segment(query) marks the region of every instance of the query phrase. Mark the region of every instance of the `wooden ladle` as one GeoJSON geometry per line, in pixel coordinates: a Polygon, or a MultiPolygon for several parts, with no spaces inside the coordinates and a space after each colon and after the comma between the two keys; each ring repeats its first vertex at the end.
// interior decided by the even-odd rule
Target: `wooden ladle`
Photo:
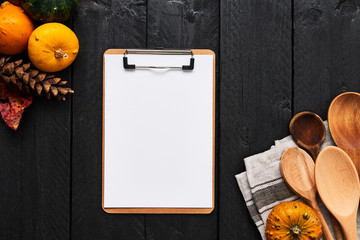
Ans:
{"type": "Polygon", "coordinates": [[[353,240],[358,239],[357,232],[356,218],[360,199],[360,184],[358,175],[355,166],[349,156],[344,151],[337,147],[332,146],[324,149],[318,156],[315,167],[315,177],[317,189],[322,200],[328,209],[335,217],[342,227],[346,240],[353,240]]]}
{"type": "Polygon", "coordinates": [[[312,112],[304,111],[306,112],[301,112],[295,115],[292,119],[290,123],[289,128],[291,134],[296,144],[297,144],[308,151],[314,161],[315,161],[317,156],[319,152],[320,147],[325,138],[326,130],[322,119],[316,114],[312,112]]]}
{"type": "Polygon", "coordinates": [[[353,92],[348,92],[339,95],[333,100],[329,108],[328,115],[329,128],[332,136],[337,146],[344,150],[350,157],[354,163],[357,170],[358,174],[360,173],[360,94],[353,92]]]}
{"type": "Polygon", "coordinates": [[[311,206],[318,215],[322,223],[324,235],[326,240],[332,240],[334,239],[323,215],[316,201],[316,197],[317,191],[315,181],[315,165],[310,155],[303,150],[297,147],[293,147],[286,150],[283,154],[280,163],[280,168],[284,179],[291,189],[299,196],[311,206]]]}

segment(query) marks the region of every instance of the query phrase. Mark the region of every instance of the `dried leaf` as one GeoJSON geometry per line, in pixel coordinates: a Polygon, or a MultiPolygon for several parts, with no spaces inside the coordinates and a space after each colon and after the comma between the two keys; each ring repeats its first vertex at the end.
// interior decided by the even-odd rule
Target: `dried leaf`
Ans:
{"type": "Polygon", "coordinates": [[[1,115],[7,125],[14,130],[17,130],[23,113],[25,108],[29,106],[32,102],[32,96],[29,94],[20,92],[15,86],[7,85],[1,82],[0,85],[0,99],[7,101],[8,102],[0,102],[0,109],[1,115]]]}

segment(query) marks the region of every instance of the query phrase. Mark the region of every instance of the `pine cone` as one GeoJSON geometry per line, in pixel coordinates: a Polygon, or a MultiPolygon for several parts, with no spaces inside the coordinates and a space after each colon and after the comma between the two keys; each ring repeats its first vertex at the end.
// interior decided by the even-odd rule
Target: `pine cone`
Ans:
{"type": "Polygon", "coordinates": [[[53,75],[50,75],[47,73],[42,72],[34,67],[32,67],[30,63],[23,64],[23,60],[22,59],[15,61],[10,61],[10,57],[0,56],[0,80],[1,80],[9,84],[11,83],[17,85],[20,91],[24,90],[28,92],[32,91],[36,94],[40,96],[44,91],[49,100],[52,94],[55,97],[59,100],[66,100],[65,95],[75,93],[71,88],[68,88],[64,86],[68,81],[61,81],[61,78],[57,78],[53,75]]]}

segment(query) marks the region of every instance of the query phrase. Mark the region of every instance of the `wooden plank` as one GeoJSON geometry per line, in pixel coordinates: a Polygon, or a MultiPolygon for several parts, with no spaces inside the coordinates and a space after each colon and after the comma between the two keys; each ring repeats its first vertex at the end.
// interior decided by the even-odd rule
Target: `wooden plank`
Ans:
{"type": "MultiPolygon", "coordinates": [[[[18,130],[16,132],[7,127],[1,119],[0,134],[3,140],[0,149],[2,155],[0,163],[1,194],[0,203],[1,218],[0,239],[67,239],[69,235],[69,221],[70,213],[69,209],[70,197],[70,111],[71,101],[61,102],[55,100],[48,100],[44,96],[34,98],[33,104],[28,107],[25,111],[18,130]]],[[[71,68],[56,75],[70,81],[71,75],[71,68]]]]}
{"type": "MultiPolygon", "coordinates": [[[[37,239],[65,239],[69,237],[70,225],[70,179],[71,157],[71,130],[71,97],[67,96],[66,102],[60,102],[54,99],[50,101],[42,97],[41,102],[37,108],[35,114],[35,141],[37,142],[35,146],[36,160],[35,165],[37,170],[36,174],[37,175],[36,183],[40,197],[36,201],[37,207],[35,208],[41,220],[37,226],[39,233],[37,239]]],[[[55,74],[58,76],[71,82],[71,67],[63,72],[55,74]]]]}
{"type": "Polygon", "coordinates": [[[146,48],[146,12],[145,1],[121,0],[97,1],[85,0],[79,2],[78,12],[74,19],[74,29],[80,41],[80,49],[78,58],[75,62],[73,76],[73,86],[75,93],[73,101],[73,128],[72,161],[72,210],[71,239],[115,239],[134,240],[145,239],[144,215],[128,215],[108,214],[103,211],[101,206],[102,188],[102,104],[102,93],[103,53],[110,48],[146,48]]]}
{"type": "Polygon", "coordinates": [[[237,174],[245,170],[243,158],[269,149],[276,139],[282,138],[288,134],[288,126],[291,114],[291,1],[281,0],[228,0],[221,2],[221,40],[220,112],[220,131],[221,135],[219,160],[220,170],[220,204],[219,235],[221,240],[246,239],[262,239],[251,219],[234,177],[237,174]]]}
{"type": "Polygon", "coordinates": [[[170,1],[153,0],[148,2],[148,47],[151,48],[159,47],[170,48],[209,48],[218,53],[219,37],[219,1],[194,0],[190,1],[186,0],[170,1]]]}
{"type": "MultiPolygon", "coordinates": [[[[155,0],[148,2],[148,38],[147,42],[149,48],[161,47],[168,48],[177,48],[210,49],[214,51],[218,60],[219,46],[219,1],[194,0],[192,1],[169,1],[155,0]]],[[[150,240],[163,239],[182,240],[186,239],[207,240],[218,239],[218,200],[217,195],[215,198],[215,210],[209,215],[152,215],[146,216],[146,237],[150,240]]],[[[218,142],[219,135],[217,133],[215,142],[218,142]]],[[[217,153],[215,163],[217,170],[217,153]]],[[[216,186],[216,192],[219,190],[216,186]]],[[[215,184],[217,187],[217,179],[215,184]]]]}
{"type": "Polygon", "coordinates": [[[1,182],[0,189],[2,193],[2,197],[0,200],[0,209],[2,213],[1,218],[1,227],[0,225],[1,236],[5,239],[21,239],[22,236],[32,236],[35,230],[31,227],[34,223],[32,217],[36,210],[33,207],[37,201],[31,199],[36,196],[35,191],[39,190],[36,186],[36,157],[33,137],[35,133],[35,114],[36,110],[34,104],[26,109],[24,113],[18,130],[15,132],[6,126],[2,119],[1,121],[0,134],[3,140],[0,149],[2,153],[0,164],[0,178],[1,182]]]}
{"type": "Polygon", "coordinates": [[[306,110],[314,111],[320,115],[323,119],[327,119],[327,110],[333,98],[339,94],[346,91],[360,91],[360,80],[359,82],[360,70],[359,66],[360,58],[360,16],[358,12],[359,4],[357,1],[352,1],[348,0],[332,2],[321,0],[316,2],[301,0],[294,0],[294,113],[306,110]]]}

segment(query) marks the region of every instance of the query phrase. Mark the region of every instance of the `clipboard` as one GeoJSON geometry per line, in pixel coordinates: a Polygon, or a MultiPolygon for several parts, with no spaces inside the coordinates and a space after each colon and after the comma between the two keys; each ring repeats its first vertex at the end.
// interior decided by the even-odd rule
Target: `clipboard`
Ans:
{"type": "Polygon", "coordinates": [[[139,214],[209,214],[214,210],[215,200],[215,53],[210,50],[152,50],[130,49],[108,49],[103,56],[103,115],[102,138],[102,209],[108,213],[139,214]]]}

